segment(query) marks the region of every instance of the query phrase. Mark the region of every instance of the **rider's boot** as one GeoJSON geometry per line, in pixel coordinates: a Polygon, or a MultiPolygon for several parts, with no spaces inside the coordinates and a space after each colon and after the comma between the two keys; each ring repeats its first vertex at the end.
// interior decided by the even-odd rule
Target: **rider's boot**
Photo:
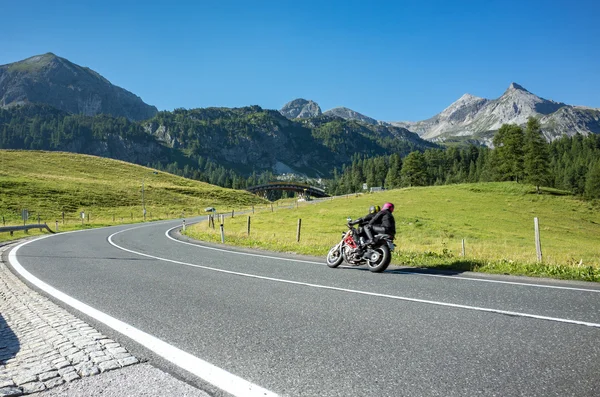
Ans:
{"type": "Polygon", "coordinates": [[[366,248],[373,243],[373,235],[370,227],[365,227],[364,230],[367,236],[367,239],[359,246],[363,249],[367,249],[366,248]]]}

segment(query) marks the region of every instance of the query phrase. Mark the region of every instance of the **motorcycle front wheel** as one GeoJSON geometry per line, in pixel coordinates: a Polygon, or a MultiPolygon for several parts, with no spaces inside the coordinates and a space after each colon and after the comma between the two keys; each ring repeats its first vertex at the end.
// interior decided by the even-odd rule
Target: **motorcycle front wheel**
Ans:
{"type": "Polygon", "coordinates": [[[331,268],[335,268],[339,266],[342,262],[343,260],[342,249],[342,245],[338,244],[331,249],[327,255],[327,260],[326,258],[327,265],[331,268]]]}
{"type": "Polygon", "coordinates": [[[370,271],[375,273],[382,272],[387,269],[391,261],[391,253],[388,246],[385,244],[375,247],[373,250],[377,252],[378,258],[374,261],[367,260],[368,267],[370,271]]]}

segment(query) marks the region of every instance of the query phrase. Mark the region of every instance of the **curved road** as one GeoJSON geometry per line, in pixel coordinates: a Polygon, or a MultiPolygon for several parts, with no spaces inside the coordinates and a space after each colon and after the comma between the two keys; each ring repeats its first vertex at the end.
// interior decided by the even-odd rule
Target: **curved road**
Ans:
{"type": "Polygon", "coordinates": [[[215,395],[358,396],[463,396],[467,395],[592,396],[600,391],[600,288],[597,284],[469,274],[446,275],[414,272],[395,268],[378,275],[359,268],[328,269],[321,259],[232,249],[192,242],[177,236],[179,220],[58,234],[23,244],[10,251],[9,262],[43,289],[83,311],[86,317],[126,342],[127,348],[215,395]]]}

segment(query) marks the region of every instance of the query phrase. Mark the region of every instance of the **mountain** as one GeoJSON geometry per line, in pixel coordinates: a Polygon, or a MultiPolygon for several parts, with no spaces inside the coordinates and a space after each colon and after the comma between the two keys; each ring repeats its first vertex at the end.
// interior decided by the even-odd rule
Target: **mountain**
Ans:
{"type": "Polygon", "coordinates": [[[91,69],[81,67],[51,53],[0,67],[0,149],[53,150],[97,155],[192,175],[196,172],[214,175],[220,185],[232,184],[233,174],[244,177],[262,173],[293,173],[311,177],[330,176],[334,170],[350,163],[354,157],[380,156],[395,153],[406,156],[410,151],[439,147],[402,127],[365,123],[366,117],[347,109],[342,115],[355,118],[362,116],[362,121],[323,114],[317,103],[300,98],[289,103],[280,111],[263,109],[257,106],[238,108],[177,109],[172,112],[158,112],[134,95],[113,85],[91,69]]]}
{"type": "Polygon", "coordinates": [[[0,108],[0,149],[52,150],[97,155],[167,170],[173,173],[183,170],[186,175],[194,176],[194,171],[218,176],[211,183],[227,186],[231,183],[231,171],[242,177],[269,172],[276,174],[291,173],[313,177],[330,176],[334,169],[350,163],[354,156],[376,156],[397,153],[403,156],[414,150],[421,150],[438,146],[403,128],[380,125],[374,126],[324,115],[309,119],[289,120],[275,110],[268,110],[255,106],[236,108],[177,109],[172,112],[164,111],[149,120],[134,122],[106,115],[87,116],[71,114],[47,105],[28,104],[0,108]]]}
{"type": "Polygon", "coordinates": [[[179,151],[166,146],[155,137],[147,133],[139,123],[129,121],[123,118],[117,118],[107,115],[88,116],[69,113],[44,104],[24,104],[0,109],[0,149],[51,150],[93,155],[121,160],[142,165],[148,165],[153,162],[167,164],[175,162],[192,165],[192,162],[179,151]]]}
{"type": "Polygon", "coordinates": [[[320,116],[322,114],[321,109],[317,103],[311,100],[299,98],[289,102],[283,106],[280,112],[281,114],[289,119],[304,118],[308,118],[320,116]]]}
{"type": "Polygon", "coordinates": [[[173,112],[160,112],[153,118],[142,123],[146,131],[170,147],[179,149],[191,155],[210,159],[218,164],[224,165],[246,175],[254,171],[270,171],[276,173],[294,173],[311,177],[330,175],[334,168],[349,163],[354,155],[368,156],[387,155],[394,153],[405,155],[414,150],[438,146],[420,138],[416,134],[402,128],[390,126],[371,126],[326,115],[311,118],[291,119],[283,116],[279,111],[262,109],[258,105],[240,108],[177,109],[173,112]]]}
{"type": "Polygon", "coordinates": [[[82,67],[51,53],[34,56],[18,62],[0,66],[0,107],[6,107],[28,103],[37,103],[46,104],[73,114],[81,114],[91,116],[99,114],[106,114],[116,117],[124,117],[130,120],[143,120],[153,117],[157,112],[156,108],[145,103],[136,95],[112,84],[98,73],[86,67],[82,67]]]}
{"type": "Polygon", "coordinates": [[[376,125],[380,123],[374,119],[352,110],[345,107],[337,107],[324,112],[325,115],[336,116],[342,118],[346,120],[355,120],[363,122],[367,124],[376,125]]]}
{"type": "Polygon", "coordinates": [[[600,133],[600,109],[596,109],[573,106],[541,98],[535,95],[516,83],[511,83],[502,96],[496,99],[490,100],[466,94],[436,116],[426,120],[415,122],[391,122],[392,125],[406,128],[419,134],[422,138],[434,141],[448,141],[465,139],[474,140],[490,145],[494,133],[504,124],[512,124],[525,125],[530,116],[536,117],[540,119],[542,130],[547,139],[551,141],[563,135],[572,136],[578,133],[585,135],[592,133],[600,133]]]}

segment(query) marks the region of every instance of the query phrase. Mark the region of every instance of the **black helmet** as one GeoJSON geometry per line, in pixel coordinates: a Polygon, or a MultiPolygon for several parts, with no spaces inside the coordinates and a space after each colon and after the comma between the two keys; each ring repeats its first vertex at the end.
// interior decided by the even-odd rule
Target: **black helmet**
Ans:
{"type": "Polygon", "coordinates": [[[378,205],[374,205],[369,208],[369,213],[372,214],[376,213],[380,211],[380,206],[378,205]]]}

